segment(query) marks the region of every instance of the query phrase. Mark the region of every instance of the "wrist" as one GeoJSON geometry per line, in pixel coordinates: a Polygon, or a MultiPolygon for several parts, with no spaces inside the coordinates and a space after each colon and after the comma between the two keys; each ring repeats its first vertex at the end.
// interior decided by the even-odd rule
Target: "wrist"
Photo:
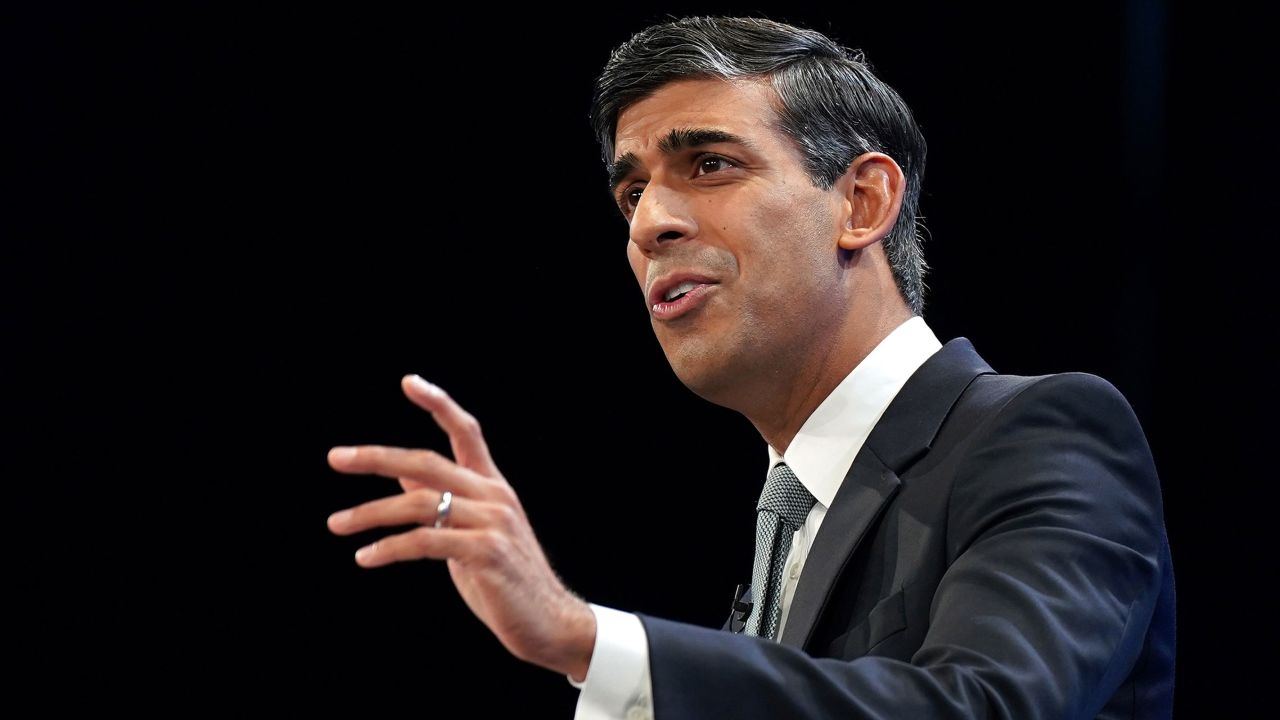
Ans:
{"type": "Polygon", "coordinates": [[[589,668],[594,650],[597,630],[595,614],[588,604],[575,596],[567,605],[560,621],[564,634],[564,641],[561,645],[561,657],[556,659],[554,669],[566,675],[576,683],[584,682],[589,668]]]}

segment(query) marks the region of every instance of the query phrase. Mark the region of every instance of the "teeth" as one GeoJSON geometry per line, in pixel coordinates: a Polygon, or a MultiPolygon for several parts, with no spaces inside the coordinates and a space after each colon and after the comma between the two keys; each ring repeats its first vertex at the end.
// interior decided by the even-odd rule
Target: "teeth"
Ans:
{"type": "Polygon", "coordinates": [[[685,281],[675,286],[667,291],[664,296],[664,300],[669,302],[674,298],[690,291],[698,285],[699,283],[692,281],[685,281]]]}

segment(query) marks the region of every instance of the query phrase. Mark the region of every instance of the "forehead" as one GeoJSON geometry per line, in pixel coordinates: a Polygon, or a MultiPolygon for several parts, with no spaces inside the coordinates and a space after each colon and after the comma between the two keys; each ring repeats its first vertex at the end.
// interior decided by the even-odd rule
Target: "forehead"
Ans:
{"type": "Polygon", "coordinates": [[[716,78],[675,81],[664,85],[650,95],[630,105],[619,114],[615,136],[615,158],[628,153],[641,154],[651,150],[674,129],[693,127],[719,129],[750,140],[763,147],[778,146],[781,140],[775,130],[777,95],[767,81],[756,79],[737,79],[729,80],[716,78]]]}

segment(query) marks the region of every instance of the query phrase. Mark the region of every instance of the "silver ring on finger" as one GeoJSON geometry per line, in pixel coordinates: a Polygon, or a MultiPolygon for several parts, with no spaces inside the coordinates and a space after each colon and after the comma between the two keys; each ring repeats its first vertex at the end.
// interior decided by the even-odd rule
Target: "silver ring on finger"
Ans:
{"type": "Polygon", "coordinates": [[[453,496],[451,491],[445,491],[442,496],[437,508],[437,516],[434,523],[434,528],[439,528],[446,527],[451,510],[453,496]]]}

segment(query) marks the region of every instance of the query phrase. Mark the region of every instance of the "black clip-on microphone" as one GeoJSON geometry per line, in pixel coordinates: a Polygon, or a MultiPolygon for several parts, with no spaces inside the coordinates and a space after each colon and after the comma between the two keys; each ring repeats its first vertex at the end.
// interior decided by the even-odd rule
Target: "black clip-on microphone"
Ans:
{"type": "Polygon", "coordinates": [[[749,601],[744,601],[741,599],[747,586],[744,584],[738,584],[735,589],[734,599],[732,605],[732,610],[737,616],[737,621],[744,623],[749,616],[754,604],[749,601]]]}

